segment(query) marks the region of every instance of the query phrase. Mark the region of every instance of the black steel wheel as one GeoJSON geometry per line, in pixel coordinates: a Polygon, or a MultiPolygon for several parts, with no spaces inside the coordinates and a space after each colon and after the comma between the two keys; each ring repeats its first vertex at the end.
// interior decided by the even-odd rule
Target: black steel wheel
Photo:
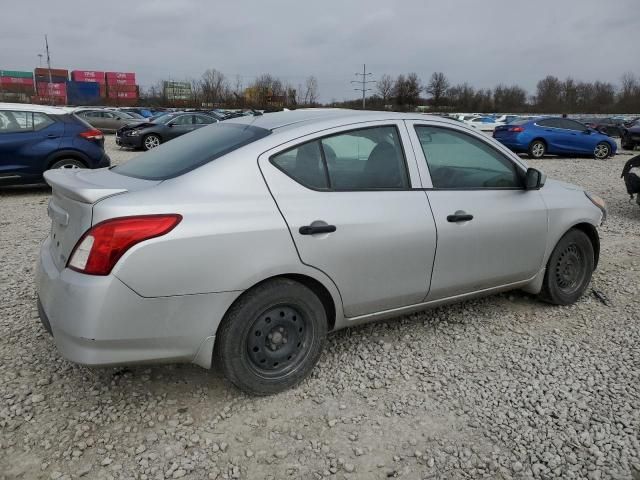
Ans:
{"type": "Polygon", "coordinates": [[[293,386],[307,376],[319,359],[327,332],[327,320],[325,308],[313,291],[298,282],[288,279],[280,278],[263,283],[243,294],[229,310],[222,321],[217,333],[214,351],[214,363],[220,366],[226,378],[243,391],[256,395],[265,395],[277,393],[293,386]]]}
{"type": "Polygon", "coordinates": [[[590,238],[581,230],[572,229],[561,238],[552,253],[547,264],[542,290],[540,295],[542,299],[551,303],[563,305],[574,303],[585,291],[590,281],[594,268],[594,250],[590,238]]]}

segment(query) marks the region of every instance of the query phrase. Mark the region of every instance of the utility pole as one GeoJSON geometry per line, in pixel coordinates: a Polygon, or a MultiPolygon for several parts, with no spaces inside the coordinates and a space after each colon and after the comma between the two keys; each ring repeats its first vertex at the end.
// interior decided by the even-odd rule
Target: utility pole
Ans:
{"type": "Polygon", "coordinates": [[[51,105],[55,104],[54,103],[53,99],[53,95],[51,95],[52,85],[52,77],[51,66],[49,49],[48,42],[47,34],[45,34],[46,55],[47,59],[48,75],[49,79],[49,83],[47,89],[47,93],[49,96],[51,105]]]}
{"type": "Polygon", "coordinates": [[[370,83],[375,83],[375,80],[367,80],[368,76],[372,75],[372,73],[367,73],[366,68],[366,64],[363,64],[363,73],[355,73],[356,77],[361,77],[361,79],[351,81],[352,84],[361,84],[361,88],[356,88],[353,90],[362,92],[362,109],[364,110],[366,107],[366,92],[372,90],[366,86],[370,83]]]}

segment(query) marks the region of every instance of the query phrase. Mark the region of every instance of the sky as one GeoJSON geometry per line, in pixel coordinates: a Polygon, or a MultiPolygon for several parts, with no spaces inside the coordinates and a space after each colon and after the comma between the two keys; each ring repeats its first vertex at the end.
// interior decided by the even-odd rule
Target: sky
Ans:
{"type": "Polygon", "coordinates": [[[640,10],[637,0],[537,0],[533,1],[473,0],[365,0],[324,0],[315,2],[283,0],[149,0],[94,2],[83,0],[19,0],[3,6],[0,18],[0,69],[30,70],[39,65],[38,54],[44,52],[44,33],[48,34],[53,68],[136,72],[139,85],[147,87],[163,79],[181,80],[200,77],[207,68],[216,68],[234,82],[238,75],[245,86],[261,73],[270,73],[297,87],[311,74],[317,77],[321,102],[359,97],[351,83],[365,62],[373,80],[384,74],[417,73],[425,83],[434,71],[443,71],[452,83],[467,82],[476,87],[486,88],[500,84],[519,84],[533,94],[538,80],[549,74],[588,81],[601,80],[617,83],[624,72],[630,71],[640,76],[638,33],[640,29],[640,10]]]}

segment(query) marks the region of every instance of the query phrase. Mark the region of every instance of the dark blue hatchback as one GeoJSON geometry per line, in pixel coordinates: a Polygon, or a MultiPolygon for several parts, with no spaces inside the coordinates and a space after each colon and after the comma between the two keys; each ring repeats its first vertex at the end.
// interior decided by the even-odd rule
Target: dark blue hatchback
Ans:
{"type": "Polygon", "coordinates": [[[564,155],[590,156],[599,159],[605,159],[616,154],[617,145],[614,139],[595,130],[591,129],[579,122],[567,118],[545,117],[547,118],[527,119],[513,122],[509,124],[495,128],[493,137],[512,150],[517,153],[527,153],[530,158],[542,158],[545,154],[564,155]]]}
{"type": "Polygon", "coordinates": [[[60,108],[37,105],[13,104],[0,103],[0,185],[37,183],[42,182],[44,170],[55,168],[98,168],[110,166],[110,160],[104,150],[104,137],[101,131],[94,128],[76,116],[60,108]]]}

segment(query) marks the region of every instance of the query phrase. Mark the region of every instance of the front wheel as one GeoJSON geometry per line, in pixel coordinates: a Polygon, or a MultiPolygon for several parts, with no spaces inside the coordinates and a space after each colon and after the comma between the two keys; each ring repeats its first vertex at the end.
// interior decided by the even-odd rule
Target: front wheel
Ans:
{"type": "Polygon", "coordinates": [[[154,134],[148,134],[150,135],[146,135],[143,139],[143,149],[146,151],[155,148],[161,144],[161,140],[159,136],[154,134]]]}
{"type": "Polygon", "coordinates": [[[327,331],[327,317],[322,302],[308,287],[288,279],[276,279],[258,286],[244,294],[225,315],[217,332],[214,353],[214,362],[220,365],[225,377],[241,390],[254,395],[265,395],[277,393],[292,387],[308,375],[320,357],[327,331]]]}
{"type": "Polygon", "coordinates": [[[561,238],[552,253],[547,264],[542,290],[540,294],[541,299],[550,303],[561,305],[568,305],[577,301],[586,289],[590,281],[594,268],[594,251],[593,246],[588,236],[580,230],[572,229],[561,238]]]}
{"type": "Polygon", "coordinates": [[[51,165],[50,169],[81,169],[86,167],[81,161],[74,159],[62,159],[55,162],[51,165]]]}
{"type": "Polygon", "coordinates": [[[595,159],[602,160],[603,160],[609,157],[611,153],[611,149],[610,145],[606,142],[601,142],[596,145],[596,146],[594,150],[594,155],[595,159]]]}
{"type": "Polygon", "coordinates": [[[546,151],[546,144],[541,140],[535,140],[529,145],[528,152],[529,157],[535,159],[540,159],[545,155],[546,151]]]}

